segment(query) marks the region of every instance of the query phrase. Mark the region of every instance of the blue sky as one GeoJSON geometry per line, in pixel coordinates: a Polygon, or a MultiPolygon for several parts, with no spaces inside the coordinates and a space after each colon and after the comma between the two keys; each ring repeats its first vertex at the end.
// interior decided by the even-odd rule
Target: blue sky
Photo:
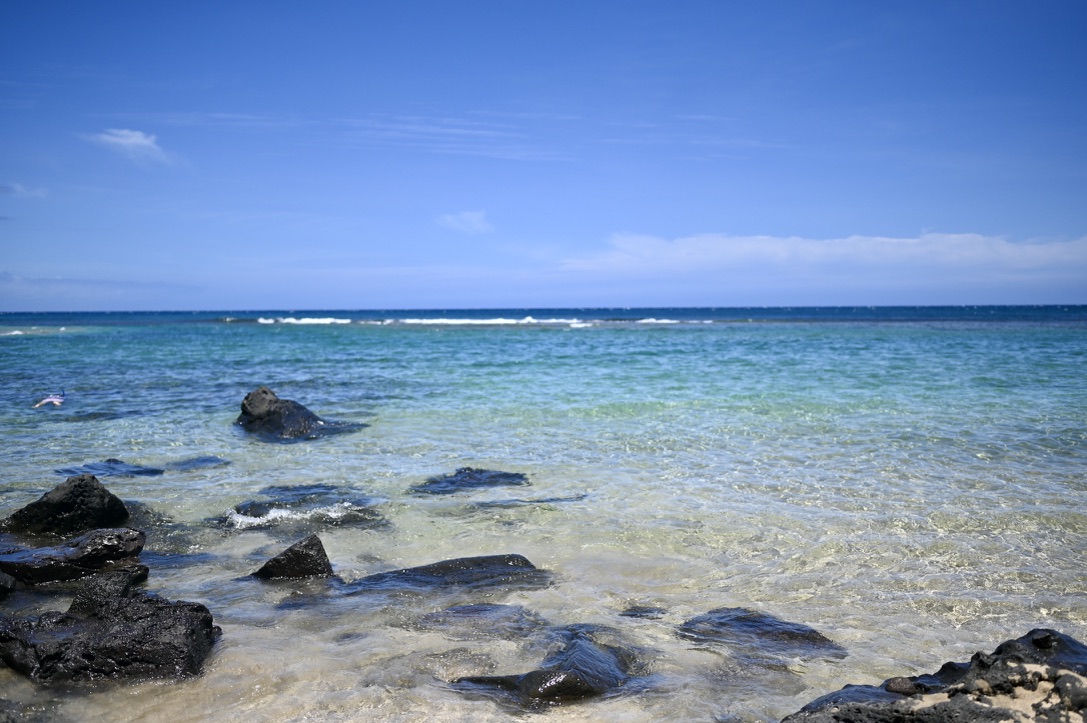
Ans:
{"type": "Polygon", "coordinates": [[[0,3],[0,310],[295,309],[1035,303],[1087,303],[1087,3],[1079,2],[578,2],[154,2],[0,3]]]}

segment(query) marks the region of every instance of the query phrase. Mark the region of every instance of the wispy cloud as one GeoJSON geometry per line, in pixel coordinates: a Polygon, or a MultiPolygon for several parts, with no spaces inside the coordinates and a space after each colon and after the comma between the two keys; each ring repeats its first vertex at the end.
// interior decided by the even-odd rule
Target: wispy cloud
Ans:
{"type": "Polygon", "coordinates": [[[878,237],[856,235],[838,239],[762,236],[732,236],[721,234],[703,234],[670,240],[646,235],[618,234],[609,239],[609,249],[595,255],[568,259],[563,266],[571,270],[656,274],[716,269],[740,268],[755,264],[770,264],[800,268],[816,266],[841,265],[891,268],[899,264],[921,265],[953,269],[969,266],[976,267],[1018,269],[1075,263],[1087,273],[1087,237],[1070,241],[1027,243],[1014,243],[1002,238],[973,234],[926,233],[912,238],[878,237]]]}
{"type": "Polygon", "coordinates": [[[43,189],[29,189],[18,183],[0,183],[0,196],[8,196],[16,198],[43,198],[46,194],[43,189]]]}
{"type": "Polygon", "coordinates": [[[382,114],[375,114],[370,116],[338,120],[329,125],[335,130],[337,125],[342,126],[337,139],[351,144],[375,147],[392,147],[446,155],[466,155],[516,161],[546,161],[567,160],[569,156],[543,143],[522,123],[487,121],[455,116],[413,116],[382,114]]]}
{"type": "Polygon", "coordinates": [[[1017,243],[1003,238],[976,234],[925,233],[914,237],[851,236],[837,239],[707,234],[671,239],[625,233],[612,237],[602,252],[566,258],[560,265],[564,272],[606,283],[639,285],[644,288],[674,285],[720,291],[721,300],[764,298],[768,289],[792,291],[791,298],[806,298],[818,303],[898,303],[893,299],[910,297],[910,303],[1036,303],[1029,298],[1065,303],[1072,295],[1082,300],[1087,284],[1087,237],[1070,240],[1017,243]],[[927,288],[936,296],[922,296],[927,288]]]}
{"type": "Polygon", "coordinates": [[[168,165],[172,163],[171,157],[159,146],[155,135],[145,133],[137,130],[123,129],[108,129],[100,133],[84,136],[89,140],[110,150],[118,153],[138,162],[149,162],[162,163],[168,165]]]}
{"type": "Polygon", "coordinates": [[[24,276],[8,271],[0,271],[0,309],[15,311],[41,311],[83,308],[112,309],[153,308],[165,298],[191,299],[202,290],[198,285],[161,280],[134,280],[119,278],[91,278],[60,275],[50,277],[24,276]]]}
{"type": "Polygon", "coordinates": [[[452,230],[471,235],[477,235],[493,231],[493,227],[487,218],[485,211],[465,211],[457,213],[444,214],[437,219],[439,225],[452,230]]]}

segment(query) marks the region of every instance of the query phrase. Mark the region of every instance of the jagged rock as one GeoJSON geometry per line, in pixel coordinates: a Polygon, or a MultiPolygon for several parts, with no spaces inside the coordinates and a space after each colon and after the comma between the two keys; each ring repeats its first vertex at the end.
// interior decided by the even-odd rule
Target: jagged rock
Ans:
{"type": "Polygon", "coordinates": [[[507,472],[466,467],[457,469],[453,474],[430,477],[423,484],[412,486],[411,491],[416,493],[436,495],[451,494],[466,490],[504,486],[518,486],[531,484],[524,473],[507,472]]]}
{"type": "Polygon", "coordinates": [[[323,419],[296,401],[279,398],[272,390],[264,385],[246,395],[241,404],[241,413],[235,423],[247,431],[272,441],[285,441],[316,438],[327,434],[352,431],[362,428],[366,425],[330,421],[323,419]]]}
{"type": "Polygon", "coordinates": [[[452,685],[462,692],[482,694],[531,708],[541,705],[554,704],[607,694],[622,688],[636,673],[640,667],[634,654],[621,648],[600,643],[594,637],[593,630],[588,626],[577,625],[562,629],[558,632],[562,647],[546,658],[538,669],[522,674],[499,676],[470,676],[459,678],[452,685]]]}
{"type": "Polygon", "coordinates": [[[106,489],[93,474],[82,474],[70,477],[37,500],[20,509],[7,518],[5,525],[9,531],[31,534],[44,534],[67,535],[97,528],[116,527],[125,523],[130,515],[122,501],[106,489]]]}
{"type": "Polygon", "coordinates": [[[344,586],[347,594],[386,590],[411,590],[423,592],[434,589],[452,587],[469,588],[510,587],[519,589],[544,587],[550,583],[551,577],[549,573],[536,567],[523,556],[514,554],[451,559],[423,566],[378,573],[362,578],[344,586]]]}
{"type": "Polygon", "coordinates": [[[320,539],[316,535],[312,535],[296,543],[268,561],[251,575],[263,579],[321,577],[333,576],[333,569],[320,539]]]}
{"type": "Polygon", "coordinates": [[[755,659],[766,656],[781,655],[799,656],[812,655],[844,657],[846,653],[844,649],[816,630],[805,625],[782,620],[773,616],[743,608],[719,608],[681,623],[678,632],[679,636],[698,643],[725,645],[742,656],[755,659]]]}
{"type": "Polygon", "coordinates": [[[889,678],[879,686],[849,686],[813,701],[796,713],[786,717],[781,723],[958,723],[963,721],[1024,723],[1036,721],[1057,722],[1082,721],[1087,713],[1087,645],[1052,629],[1034,629],[1022,637],[1004,642],[990,655],[976,653],[969,663],[947,663],[937,673],[922,676],[889,678]]]}
{"type": "Polygon", "coordinates": [[[66,613],[50,611],[33,618],[15,619],[0,615],[0,659],[11,668],[41,683],[122,678],[173,677],[193,675],[199,672],[215,641],[221,633],[207,608],[201,604],[181,601],[173,602],[157,596],[132,591],[127,575],[115,573],[91,578],[83,584],[66,613]]]}
{"type": "Polygon", "coordinates": [[[139,566],[137,557],[143,548],[146,539],[143,531],[127,528],[94,530],[54,547],[23,549],[0,549],[0,572],[26,584],[37,584],[73,580],[92,575],[107,569],[123,569],[137,578],[146,577],[146,569],[139,566]]]}

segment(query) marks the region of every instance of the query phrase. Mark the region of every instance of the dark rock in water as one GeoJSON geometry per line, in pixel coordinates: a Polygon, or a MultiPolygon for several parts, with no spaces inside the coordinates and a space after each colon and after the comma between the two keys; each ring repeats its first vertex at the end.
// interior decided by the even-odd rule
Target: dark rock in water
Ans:
{"type": "Polygon", "coordinates": [[[156,476],[164,474],[163,469],[131,464],[115,458],[111,458],[98,462],[94,462],[76,467],[62,468],[55,470],[56,473],[69,476],[86,474],[98,476],[130,477],[137,476],[156,476]]]}
{"type": "Polygon", "coordinates": [[[664,608],[654,606],[634,605],[629,607],[620,613],[621,616],[626,617],[646,619],[654,620],[659,619],[667,612],[664,608]]]}
{"type": "Polygon", "coordinates": [[[8,574],[0,571],[0,599],[2,599],[8,594],[17,588],[18,582],[15,578],[8,574]]]}
{"type": "Polygon", "coordinates": [[[451,559],[423,566],[379,573],[362,578],[345,586],[345,591],[349,594],[386,590],[405,590],[424,591],[452,587],[473,589],[495,587],[505,587],[527,589],[546,587],[551,581],[550,573],[537,568],[523,556],[514,554],[451,559]]]}
{"type": "Polygon", "coordinates": [[[221,632],[205,605],[189,602],[172,602],[157,596],[132,591],[126,575],[115,574],[90,578],[81,588],[66,613],[51,611],[34,618],[16,619],[0,615],[0,658],[6,665],[40,683],[126,678],[173,677],[196,675],[221,632]]]}
{"type": "Polygon", "coordinates": [[[65,535],[97,528],[120,526],[128,520],[129,513],[122,501],[107,490],[94,475],[84,474],[70,477],[38,500],[15,512],[7,519],[5,525],[9,531],[32,534],[46,534],[65,535]]]}
{"type": "Polygon", "coordinates": [[[38,584],[79,579],[107,569],[124,568],[132,577],[146,577],[146,571],[140,568],[136,559],[145,544],[144,532],[128,528],[94,530],[57,546],[44,548],[0,550],[0,571],[24,584],[38,584]]]}
{"type": "Polygon", "coordinates": [[[323,545],[317,535],[312,535],[298,542],[268,561],[251,575],[263,579],[321,577],[333,576],[333,570],[323,545]]]}
{"type": "Polygon", "coordinates": [[[218,467],[230,465],[231,461],[212,455],[203,455],[195,457],[176,461],[168,463],[164,466],[167,471],[187,472],[202,469],[218,467]]]}
{"type": "Polygon", "coordinates": [[[453,606],[437,612],[426,614],[419,619],[418,623],[421,628],[441,632],[449,637],[461,640],[468,640],[484,638],[519,639],[543,629],[548,623],[536,614],[522,606],[484,603],[453,606]]]}
{"type": "Polygon", "coordinates": [[[453,682],[454,687],[463,692],[483,694],[530,708],[604,695],[619,690],[633,677],[638,666],[635,656],[629,651],[599,643],[588,626],[572,626],[559,631],[562,647],[546,658],[539,669],[522,674],[499,676],[472,676],[460,678],[453,682]]]}
{"type": "Polygon", "coordinates": [[[451,494],[465,490],[503,486],[517,486],[530,484],[526,474],[464,467],[458,469],[452,474],[428,478],[425,483],[410,487],[411,491],[416,493],[440,495],[451,494]]]}
{"type": "Polygon", "coordinates": [[[82,466],[61,468],[54,471],[59,474],[70,475],[91,474],[97,476],[131,477],[138,476],[156,476],[161,475],[168,471],[175,471],[186,472],[205,468],[229,465],[230,461],[216,456],[206,455],[168,463],[161,468],[152,467],[127,463],[119,459],[111,458],[98,462],[88,463],[82,466]]]}
{"type": "Polygon", "coordinates": [[[363,428],[364,424],[347,423],[324,420],[296,401],[280,398],[269,388],[262,386],[246,395],[241,404],[241,413],[235,423],[247,431],[272,441],[287,441],[316,438],[328,434],[353,431],[363,428]]]}
{"type": "Polygon", "coordinates": [[[805,625],[785,621],[770,615],[743,608],[719,608],[691,619],[680,625],[677,633],[682,637],[699,643],[724,644],[744,655],[820,655],[836,657],[845,657],[845,650],[819,632],[805,625]]]}
{"type": "Polygon", "coordinates": [[[287,531],[303,530],[314,527],[351,526],[378,526],[386,524],[384,517],[372,507],[373,500],[352,490],[323,484],[293,486],[270,486],[260,490],[260,494],[267,495],[270,499],[248,501],[235,506],[234,511],[221,520],[222,524],[235,529],[276,528],[287,531]]]}
{"type": "Polygon", "coordinates": [[[890,678],[879,686],[847,686],[810,703],[799,711],[783,719],[782,723],[838,723],[844,721],[863,723],[939,723],[1025,721],[1062,721],[1081,720],[1087,712],[1087,646],[1055,630],[1035,629],[1020,638],[1004,642],[990,655],[976,653],[969,663],[948,663],[932,675],[890,678]]]}

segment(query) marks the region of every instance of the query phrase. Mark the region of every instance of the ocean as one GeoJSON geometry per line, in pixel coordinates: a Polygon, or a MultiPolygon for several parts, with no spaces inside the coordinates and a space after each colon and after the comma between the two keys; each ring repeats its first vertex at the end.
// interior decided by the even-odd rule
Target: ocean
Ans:
{"type": "MultiPolygon", "coordinates": [[[[60,721],[504,721],[523,717],[509,707],[450,685],[457,677],[527,672],[547,656],[546,626],[585,625],[634,653],[642,666],[636,683],[614,694],[548,711],[554,721],[773,721],[844,685],[929,672],[1042,626],[1087,639],[1087,307],[964,307],[681,309],[574,309],[0,314],[0,518],[64,481],[65,471],[113,459],[164,471],[154,475],[98,477],[116,496],[144,504],[171,521],[170,534],[151,534],[143,558],[152,570],[144,588],[170,599],[203,602],[224,631],[200,677],[48,689],[0,667],[0,696],[60,721]],[[250,526],[232,510],[273,487],[342,487],[369,499],[385,524],[315,527],[337,574],[348,583],[370,574],[465,556],[519,553],[553,577],[538,588],[347,596],[312,582],[258,583],[247,575],[310,530],[250,526]],[[721,607],[744,607],[815,628],[847,651],[845,656],[753,655],[677,635],[681,623],[721,607]],[[291,443],[269,443],[234,425],[243,396],[262,384],[327,419],[361,424],[355,431],[291,443]],[[518,631],[436,627],[423,622],[450,606],[484,603],[520,606],[543,625],[518,631]],[[411,488],[464,467],[522,473],[529,484],[426,496],[411,488]],[[33,406],[63,388],[64,405],[33,406]]],[[[7,615],[66,608],[71,594],[27,590],[0,602],[7,615]]]]}

